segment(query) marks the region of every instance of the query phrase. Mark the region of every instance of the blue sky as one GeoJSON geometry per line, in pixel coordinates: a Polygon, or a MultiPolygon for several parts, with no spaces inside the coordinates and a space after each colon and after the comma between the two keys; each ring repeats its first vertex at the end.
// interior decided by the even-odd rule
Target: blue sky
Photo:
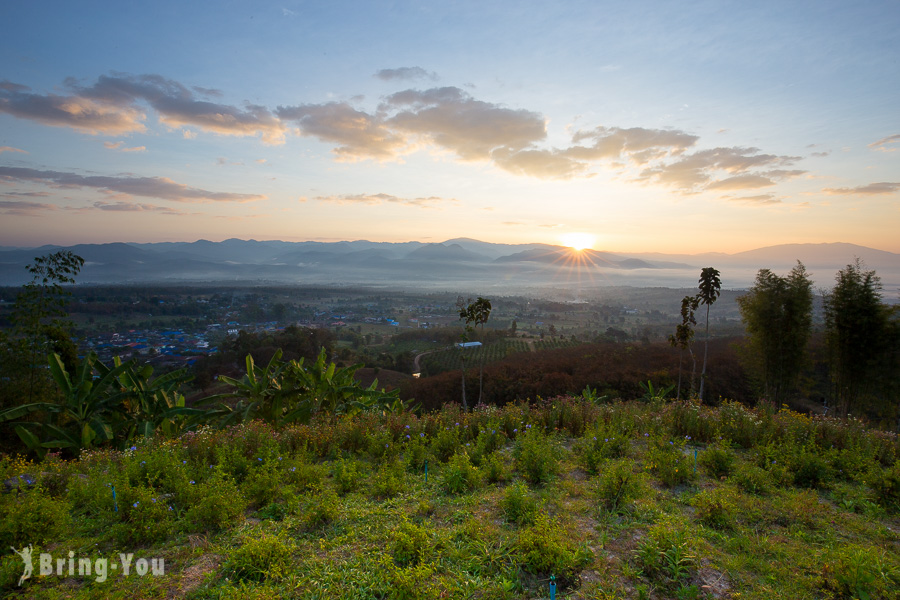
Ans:
{"type": "Polygon", "coordinates": [[[0,11],[0,245],[242,238],[300,240],[440,241],[462,235],[495,242],[562,242],[573,231],[592,235],[595,248],[618,251],[733,252],[779,243],[846,241],[900,253],[900,60],[900,5],[896,2],[517,2],[57,2],[3,3],[0,11]]]}

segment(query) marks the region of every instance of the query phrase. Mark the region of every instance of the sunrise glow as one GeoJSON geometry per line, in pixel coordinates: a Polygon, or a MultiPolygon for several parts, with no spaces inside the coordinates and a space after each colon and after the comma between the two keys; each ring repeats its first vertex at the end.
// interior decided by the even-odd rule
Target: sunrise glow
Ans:
{"type": "Polygon", "coordinates": [[[578,232],[572,232],[560,236],[560,239],[564,245],[573,249],[579,251],[593,247],[596,240],[595,236],[590,234],[578,232]]]}

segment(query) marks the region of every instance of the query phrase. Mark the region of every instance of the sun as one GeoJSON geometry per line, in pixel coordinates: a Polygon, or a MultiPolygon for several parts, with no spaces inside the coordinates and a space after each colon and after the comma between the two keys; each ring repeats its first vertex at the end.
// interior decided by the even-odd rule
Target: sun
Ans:
{"type": "Polygon", "coordinates": [[[575,232],[564,234],[559,237],[563,244],[577,251],[581,251],[585,249],[592,248],[595,242],[595,236],[587,233],[575,232]]]}

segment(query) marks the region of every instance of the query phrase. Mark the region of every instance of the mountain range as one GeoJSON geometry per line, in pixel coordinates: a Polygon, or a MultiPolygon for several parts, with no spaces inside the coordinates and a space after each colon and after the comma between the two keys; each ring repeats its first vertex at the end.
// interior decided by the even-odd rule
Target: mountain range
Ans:
{"type": "Polygon", "coordinates": [[[568,247],[543,244],[498,244],[458,237],[441,243],[346,241],[329,243],[240,240],[181,242],[81,244],[67,247],[0,248],[0,285],[21,285],[30,279],[25,267],[36,257],[63,249],[70,250],[86,260],[77,282],[98,284],[147,283],[187,284],[212,283],[322,285],[358,285],[455,289],[468,285],[510,290],[554,286],[562,288],[620,285],[664,287],[694,287],[701,267],[714,266],[721,271],[724,288],[749,288],[758,269],[766,268],[785,274],[800,259],[820,286],[830,286],[837,271],[858,258],[881,276],[887,292],[900,285],[900,254],[845,243],[776,245],[734,254],[716,253],[696,254],[620,253],[592,250],[576,251],[568,247]]]}

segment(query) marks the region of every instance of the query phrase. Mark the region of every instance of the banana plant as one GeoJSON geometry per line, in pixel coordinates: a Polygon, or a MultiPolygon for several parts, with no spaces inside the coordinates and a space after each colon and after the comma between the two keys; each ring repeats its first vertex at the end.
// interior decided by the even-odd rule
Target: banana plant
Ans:
{"type": "Polygon", "coordinates": [[[0,413],[0,422],[19,419],[33,412],[44,412],[50,415],[49,422],[23,421],[14,428],[16,432],[27,447],[42,458],[50,448],[66,449],[77,455],[82,450],[114,439],[113,427],[122,420],[124,411],[123,396],[115,386],[116,380],[128,367],[121,364],[109,369],[93,353],[81,361],[71,376],[66,369],[59,355],[54,353],[49,358],[50,372],[62,395],[59,402],[41,402],[22,405],[0,413]]]}
{"type": "MultiPolygon", "coordinates": [[[[177,370],[152,379],[153,369],[149,364],[139,367],[129,360],[126,369],[116,378],[124,395],[127,412],[127,421],[123,429],[125,439],[131,439],[138,435],[150,437],[158,433],[171,437],[185,430],[192,419],[199,420],[209,412],[207,410],[185,407],[185,399],[178,389],[191,379],[186,369],[177,370]]],[[[122,364],[118,356],[115,360],[116,367],[122,364]]]]}
{"type": "Polygon", "coordinates": [[[278,349],[264,369],[256,365],[252,355],[248,354],[245,360],[246,372],[241,379],[220,375],[218,380],[233,387],[233,392],[213,395],[198,401],[198,405],[208,404],[219,400],[234,400],[234,405],[222,402],[219,407],[208,412],[209,418],[217,420],[224,426],[236,424],[260,417],[273,423],[273,417],[283,411],[283,397],[282,380],[286,364],[281,361],[282,350],[278,349]]]}

